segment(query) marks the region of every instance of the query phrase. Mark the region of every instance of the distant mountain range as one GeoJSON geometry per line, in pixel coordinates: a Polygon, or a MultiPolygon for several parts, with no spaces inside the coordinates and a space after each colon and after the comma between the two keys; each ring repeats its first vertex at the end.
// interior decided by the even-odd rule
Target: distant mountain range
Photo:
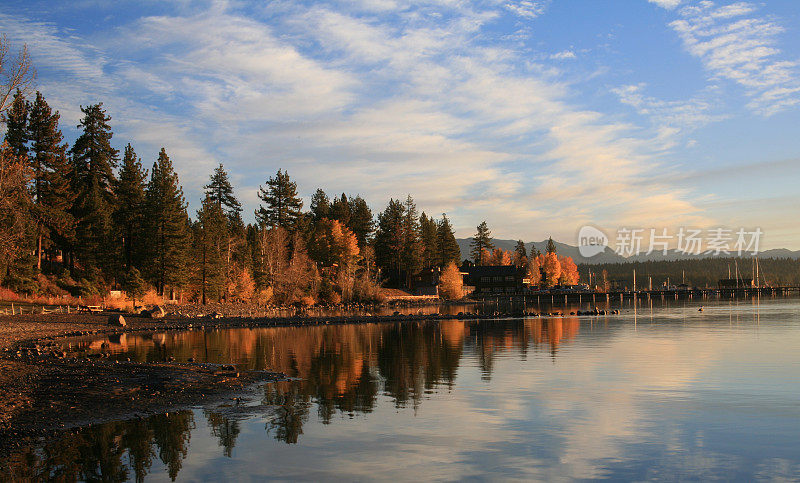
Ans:
{"type": "MultiPolygon", "coordinates": [[[[670,261],[674,260],[706,258],[711,255],[687,255],[672,249],[665,255],[660,251],[647,255],[642,254],[629,257],[624,257],[618,254],[610,247],[606,247],[604,252],[589,258],[581,256],[578,247],[559,242],[554,240],[558,255],[572,257],[576,264],[595,264],[652,261],[670,261]]],[[[783,258],[800,259],[800,250],[796,251],[785,249],[771,249],[759,253],[759,258],[783,258]]],[[[461,253],[462,260],[470,258],[470,245],[473,238],[462,238],[457,240],[461,253]]],[[[516,246],[517,240],[492,239],[495,247],[508,251],[513,251],[516,246]]],[[[524,245],[529,254],[533,246],[543,254],[546,250],[548,239],[538,242],[529,242],[524,245]]]]}

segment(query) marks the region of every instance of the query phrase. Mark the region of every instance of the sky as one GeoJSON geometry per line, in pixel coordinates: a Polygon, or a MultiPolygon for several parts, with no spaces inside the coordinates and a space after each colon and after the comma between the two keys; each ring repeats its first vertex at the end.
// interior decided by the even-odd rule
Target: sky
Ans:
{"type": "Polygon", "coordinates": [[[314,190],[363,196],[377,214],[392,199],[413,195],[419,209],[437,218],[446,211],[460,237],[472,236],[478,223],[486,219],[494,237],[538,241],[549,237],[574,245],[579,228],[590,223],[613,237],[620,228],[663,229],[761,229],[761,248],[800,248],[800,135],[800,2],[785,0],[762,2],[671,0],[592,1],[523,0],[173,1],[5,1],[0,6],[0,27],[14,52],[26,43],[38,72],[36,87],[59,113],[67,142],[75,141],[81,106],[102,102],[111,118],[115,148],[130,143],[148,167],[163,146],[177,169],[192,216],[199,207],[203,186],[217,164],[224,165],[245,208],[244,221],[252,221],[259,187],[280,168],[288,171],[307,207],[314,190]]]}

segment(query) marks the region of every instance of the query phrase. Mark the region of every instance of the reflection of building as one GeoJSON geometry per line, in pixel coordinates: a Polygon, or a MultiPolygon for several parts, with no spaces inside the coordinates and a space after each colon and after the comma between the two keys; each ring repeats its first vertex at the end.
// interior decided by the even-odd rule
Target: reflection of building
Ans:
{"type": "Polygon", "coordinates": [[[510,294],[521,293],[525,291],[527,287],[526,269],[513,266],[467,266],[461,268],[466,274],[464,284],[475,287],[474,292],[477,295],[504,294],[510,294]]]}
{"type": "Polygon", "coordinates": [[[752,278],[736,278],[730,279],[720,279],[718,282],[718,288],[722,289],[750,288],[755,286],[752,278]]]}

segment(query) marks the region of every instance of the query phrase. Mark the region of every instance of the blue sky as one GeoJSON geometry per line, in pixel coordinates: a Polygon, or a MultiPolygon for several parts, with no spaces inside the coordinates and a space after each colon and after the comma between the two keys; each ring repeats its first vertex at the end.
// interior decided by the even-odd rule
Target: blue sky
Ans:
{"type": "Polygon", "coordinates": [[[800,248],[800,135],[800,3],[790,0],[765,3],[680,0],[583,1],[493,0],[390,0],[234,2],[192,1],[39,2],[30,0],[0,4],[0,28],[15,49],[26,42],[38,69],[37,87],[60,113],[67,141],[75,140],[80,104],[105,103],[119,149],[130,141],[148,166],[163,145],[173,160],[194,214],[205,182],[217,163],[224,162],[251,221],[259,186],[280,167],[289,171],[306,201],[319,186],[329,193],[362,194],[377,213],[391,197],[414,196],[420,209],[435,215],[447,212],[461,236],[470,236],[478,223],[486,218],[495,237],[540,240],[549,236],[573,244],[579,227],[590,222],[612,235],[618,227],[762,228],[762,248],[800,248]]]}

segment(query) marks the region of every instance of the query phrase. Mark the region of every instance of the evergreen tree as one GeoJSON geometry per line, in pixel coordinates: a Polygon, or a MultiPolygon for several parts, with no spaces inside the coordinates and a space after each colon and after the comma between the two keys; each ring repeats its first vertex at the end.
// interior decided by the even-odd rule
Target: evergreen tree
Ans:
{"type": "Polygon", "coordinates": [[[342,193],[341,197],[334,199],[331,205],[330,215],[331,219],[338,220],[343,226],[349,226],[351,214],[350,204],[346,195],[342,193]]]}
{"type": "Polygon", "coordinates": [[[6,128],[5,140],[12,156],[19,157],[27,156],[28,152],[28,117],[30,106],[21,91],[17,90],[14,96],[11,106],[4,117],[6,128]]]}
{"type": "Polygon", "coordinates": [[[447,216],[443,212],[442,218],[438,224],[437,233],[438,252],[439,256],[438,265],[444,267],[451,261],[458,266],[461,264],[461,255],[460,248],[457,242],[451,225],[447,216]]]}
{"type": "Polygon", "coordinates": [[[70,212],[75,198],[70,186],[71,167],[66,157],[67,146],[63,141],[63,137],[58,125],[60,117],[59,112],[53,112],[41,94],[37,91],[35,100],[31,107],[27,132],[26,136],[31,143],[29,152],[34,179],[34,191],[36,207],[37,229],[37,267],[41,269],[42,250],[44,241],[51,242],[66,251],[74,240],[74,218],[70,212]]]}
{"type": "Polygon", "coordinates": [[[318,188],[311,199],[310,210],[313,222],[317,223],[324,218],[330,218],[330,200],[324,191],[318,188]]]}
{"type": "Polygon", "coordinates": [[[389,203],[386,209],[378,215],[378,226],[375,237],[375,256],[377,265],[386,272],[393,272],[394,276],[399,280],[401,267],[400,255],[404,245],[404,229],[403,227],[405,210],[403,204],[398,200],[390,199],[389,203]]]}
{"type": "Polygon", "coordinates": [[[206,305],[207,295],[219,299],[223,296],[226,277],[226,263],[225,254],[227,243],[227,223],[225,214],[220,203],[209,194],[207,194],[198,213],[198,221],[195,228],[196,237],[194,246],[197,251],[196,260],[199,266],[197,276],[201,289],[201,302],[206,305]]]}
{"type": "Polygon", "coordinates": [[[158,160],[154,164],[150,173],[150,178],[145,195],[145,201],[147,221],[148,259],[145,265],[147,277],[157,289],[159,294],[163,295],[166,287],[180,287],[186,282],[186,258],[188,250],[188,218],[182,189],[171,162],[163,147],[159,154],[158,160]]]}
{"type": "Polygon", "coordinates": [[[145,295],[147,288],[146,282],[142,279],[140,271],[134,267],[130,267],[126,273],[123,282],[123,289],[127,295],[132,299],[134,312],[136,308],[136,300],[141,298],[145,295]]]}
{"type": "Polygon", "coordinates": [[[491,234],[485,221],[477,226],[477,232],[473,237],[471,244],[472,249],[471,254],[476,264],[481,264],[482,253],[484,249],[490,251],[495,248],[492,242],[491,234]]]}
{"type": "Polygon", "coordinates": [[[422,263],[422,246],[420,238],[420,228],[416,205],[411,195],[408,195],[405,205],[405,210],[403,224],[403,232],[404,240],[401,255],[401,259],[402,267],[406,275],[405,285],[410,289],[411,281],[411,277],[420,270],[422,263]]]}
{"type": "Polygon", "coordinates": [[[367,243],[374,231],[375,224],[373,218],[373,214],[371,210],[364,199],[359,196],[350,199],[350,218],[348,226],[355,235],[358,241],[359,248],[363,251],[367,245],[367,243]]]}
{"type": "Polygon", "coordinates": [[[292,182],[288,174],[279,169],[275,178],[270,177],[266,184],[266,188],[260,187],[258,196],[267,206],[260,205],[255,214],[257,221],[261,224],[274,227],[279,226],[291,232],[295,229],[301,214],[303,202],[297,195],[296,183],[292,182]]]}
{"type": "Polygon", "coordinates": [[[556,253],[556,247],[552,237],[549,237],[546,249],[546,253],[550,254],[551,253],[556,253]]]}
{"type": "Polygon", "coordinates": [[[85,114],[78,127],[83,131],[72,147],[72,184],[77,201],[73,208],[73,213],[77,220],[76,240],[77,250],[82,258],[85,266],[90,269],[113,262],[116,258],[109,252],[113,245],[111,241],[111,217],[115,203],[113,187],[116,183],[113,171],[117,164],[118,151],[110,146],[110,141],[113,135],[108,124],[109,119],[100,103],[80,109],[85,114]]]}
{"type": "Polygon", "coordinates": [[[522,267],[526,266],[527,262],[527,251],[524,243],[522,240],[518,240],[515,247],[513,259],[514,265],[518,267],[522,267]]]}
{"type": "Polygon", "coordinates": [[[231,184],[227,173],[221,162],[211,177],[209,183],[204,187],[206,195],[210,196],[211,200],[219,205],[228,218],[232,220],[239,219],[242,210],[241,204],[235,196],[233,188],[231,184]]]}
{"type": "Polygon", "coordinates": [[[437,223],[423,212],[419,220],[421,245],[422,247],[422,268],[431,268],[437,265],[441,257],[438,251],[437,223]]]}
{"type": "Polygon", "coordinates": [[[125,148],[117,188],[117,205],[114,220],[118,234],[121,238],[123,252],[122,261],[127,269],[134,267],[142,267],[145,240],[144,231],[145,186],[147,174],[132,147],[129,143],[125,148]]]}

